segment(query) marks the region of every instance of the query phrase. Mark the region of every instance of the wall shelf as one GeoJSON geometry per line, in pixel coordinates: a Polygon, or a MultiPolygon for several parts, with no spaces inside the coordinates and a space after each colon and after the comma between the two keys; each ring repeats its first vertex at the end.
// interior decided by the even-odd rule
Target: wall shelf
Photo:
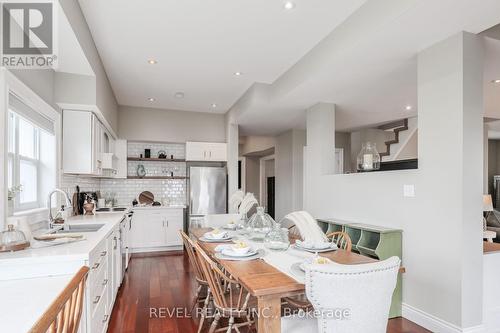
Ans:
{"type": "Polygon", "coordinates": [[[186,160],[184,159],[171,159],[167,158],[163,159],[159,158],[149,158],[131,157],[127,157],[127,160],[130,161],[141,161],[160,162],[186,162],[186,160]]]}
{"type": "Polygon", "coordinates": [[[164,179],[168,180],[177,179],[188,179],[188,177],[184,176],[146,176],[142,177],[136,176],[127,176],[127,179],[134,179],[153,180],[160,180],[164,179]]]}

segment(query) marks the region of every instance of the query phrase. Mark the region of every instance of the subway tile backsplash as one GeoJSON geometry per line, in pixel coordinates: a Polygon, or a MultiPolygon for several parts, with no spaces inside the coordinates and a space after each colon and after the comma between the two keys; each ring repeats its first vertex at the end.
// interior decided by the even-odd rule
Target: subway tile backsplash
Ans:
{"type": "MultiPolygon", "coordinates": [[[[163,202],[167,201],[171,205],[186,205],[186,195],[187,181],[184,179],[162,179],[158,180],[144,179],[112,179],[83,176],[63,175],[62,179],[61,188],[71,195],[75,192],[76,185],[79,185],[81,191],[100,191],[102,196],[114,195],[118,205],[131,205],[132,201],[143,191],[149,191],[153,193],[156,201],[163,202]]],[[[181,162],[128,161],[128,176],[137,176],[137,167],[140,163],[145,166],[147,176],[170,176],[171,172],[176,176],[186,176],[186,164],[181,162]]],[[[185,159],[185,145],[176,143],[158,143],[136,142],[128,142],[128,156],[137,157],[143,154],[145,149],[151,149],[151,157],[158,157],[158,152],[162,150],[165,151],[168,158],[173,154],[174,159],[185,159]]]]}

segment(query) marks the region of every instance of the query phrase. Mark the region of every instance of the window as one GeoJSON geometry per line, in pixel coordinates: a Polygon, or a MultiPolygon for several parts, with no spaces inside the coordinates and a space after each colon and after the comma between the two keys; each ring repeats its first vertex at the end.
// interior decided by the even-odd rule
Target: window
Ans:
{"type": "Polygon", "coordinates": [[[22,190],[16,194],[14,201],[14,211],[18,212],[20,211],[44,207],[44,193],[48,192],[48,188],[55,186],[55,159],[56,147],[54,134],[46,130],[41,126],[37,125],[35,121],[18,113],[13,110],[15,105],[11,105],[8,115],[8,183],[9,188],[19,185],[22,185],[22,190]]]}

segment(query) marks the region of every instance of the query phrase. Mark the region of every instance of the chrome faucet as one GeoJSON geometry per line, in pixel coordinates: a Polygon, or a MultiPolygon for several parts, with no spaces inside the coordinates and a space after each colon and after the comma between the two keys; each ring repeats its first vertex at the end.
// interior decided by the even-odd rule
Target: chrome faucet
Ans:
{"type": "Polygon", "coordinates": [[[54,219],[52,213],[52,195],[57,192],[61,193],[64,195],[66,202],[66,207],[71,207],[72,205],[71,200],[66,192],[60,189],[55,189],[48,194],[47,205],[49,213],[49,227],[52,228],[53,226],[54,219]]]}

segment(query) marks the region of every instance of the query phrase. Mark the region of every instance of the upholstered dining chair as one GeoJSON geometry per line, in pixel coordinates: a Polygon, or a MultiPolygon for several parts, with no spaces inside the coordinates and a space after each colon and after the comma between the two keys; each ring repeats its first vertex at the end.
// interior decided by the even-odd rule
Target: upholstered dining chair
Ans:
{"type": "Polygon", "coordinates": [[[200,333],[203,327],[204,322],[206,318],[210,317],[208,314],[208,308],[211,298],[211,292],[206,278],[198,257],[195,252],[195,243],[184,231],[180,230],[180,232],[186,251],[188,254],[189,261],[194,270],[195,274],[195,278],[198,285],[195,296],[193,300],[191,308],[191,312],[193,312],[199,304],[203,303],[201,310],[201,315],[198,326],[198,333],[200,333]]]}
{"type": "Polygon", "coordinates": [[[82,313],[84,296],[85,284],[89,268],[84,265],[76,274],[41,317],[30,330],[29,333],[75,333],[79,330],[79,325],[82,313]]]}
{"type": "Polygon", "coordinates": [[[333,232],[326,235],[329,240],[336,244],[338,248],[343,249],[350,252],[352,248],[352,242],[350,237],[347,233],[338,231],[339,232],[333,232]]]}
{"type": "Polygon", "coordinates": [[[214,320],[210,328],[209,333],[224,331],[229,333],[233,330],[240,332],[239,328],[244,326],[251,328],[254,324],[251,315],[251,309],[255,307],[250,304],[255,305],[255,301],[244,287],[221,270],[217,264],[208,256],[198,244],[195,244],[196,253],[206,277],[210,289],[212,293],[214,305],[216,309],[214,320]],[[228,318],[228,327],[216,329],[221,318],[228,318]],[[235,319],[241,319],[242,321],[237,323],[235,319]]]}
{"type": "Polygon", "coordinates": [[[340,333],[365,332],[376,333],[386,333],[392,295],[396,286],[398,272],[400,267],[400,258],[392,257],[383,261],[365,264],[353,265],[343,265],[334,263],[326,265],[311,264],[306,266],[306,294],[314,307],[317,318],[306,319],[298,316],[282,317],[282,332],[297,333],[306,331],[327,333],[331,332],[340,333]]]}

